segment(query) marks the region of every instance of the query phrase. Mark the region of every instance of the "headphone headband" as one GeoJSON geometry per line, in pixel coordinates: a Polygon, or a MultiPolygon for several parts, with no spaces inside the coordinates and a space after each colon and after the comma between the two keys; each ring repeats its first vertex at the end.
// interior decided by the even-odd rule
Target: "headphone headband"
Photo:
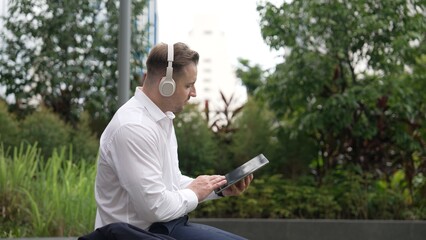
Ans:
{"type": "Polygon", "coordinates": [[[173,61],[174,59],[174,51],[173,44],[168,44],[168,61],[170,65],[173,61]]]}
{"type": "Polygon", "coordinates": [[[166,71],[166,76],[161,79],[159,86],[159,90],[161,95],[167,97],[168,97],[174,94],[175,90],[175,82],[172,77],[173,73],[173,66],[172,68],[174,57],[174,48],[173,44],[168,44],[168,58],[167,56],[168,65],[166,71]]]}
{"type": "Polygon", "coordinates": [[[172,80],[173,69],[172,64],[173,66],[174,55],[174,51],[173,44],[168,44],[168,57],[167,62],[168,60],[168,65],[166,71],[166,78],[170,80],[171,78],[172,80]]]}

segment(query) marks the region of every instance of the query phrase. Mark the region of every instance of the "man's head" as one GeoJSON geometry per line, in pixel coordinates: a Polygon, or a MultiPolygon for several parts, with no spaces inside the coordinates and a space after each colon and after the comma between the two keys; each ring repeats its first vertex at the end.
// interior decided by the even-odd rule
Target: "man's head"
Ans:
{"type": "Polygon", "coordinates": [[[195,85],[197,74],[197,66],[199,58],[199,54],[195,51],[191,50],[185,43],[175,43],[173,49],[173,60],[172,64],[173,70],[172,77],[175,82],[175,92],[170,96],[163,96],[160,92],[159,87],[161,79],[166,76],[166,71],[168,64],[168,44],[161,43],[154,47],[149,54],[146,63],[147,69],[147,73],[144,80],[143,89],[150,99],[165,112],[166,111],[178,112],[182,110],[184,104],[188,101],[190,97],[196,97],[195,85]]]}

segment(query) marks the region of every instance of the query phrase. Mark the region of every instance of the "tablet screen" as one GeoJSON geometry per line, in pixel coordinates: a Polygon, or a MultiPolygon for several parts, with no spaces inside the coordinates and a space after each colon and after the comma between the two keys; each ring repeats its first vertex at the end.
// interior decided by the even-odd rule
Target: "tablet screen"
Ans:
{"type": "Polygon", "coordinates": [[[236,183],[255,171],[269,163],[268,159],[262,154],[259,154],[259,155],[253,158],[237,168],[225,175],[227,182],[227,184],[215,190],[215,193],[219,193],[221,192],[230,186],[236,183]]]}

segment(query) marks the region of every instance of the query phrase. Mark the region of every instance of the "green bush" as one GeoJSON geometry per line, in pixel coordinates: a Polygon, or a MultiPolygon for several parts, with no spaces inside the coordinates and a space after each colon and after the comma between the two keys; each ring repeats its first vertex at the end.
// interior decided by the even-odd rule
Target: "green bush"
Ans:
{"type": "Polygon", "coordinates": [[[361,174],[359,167],[354,167],[350,168],[350,166],[345,169],[337,169],[329,173],[327,177],[324,180],[323,187],[329,189],[332,193],[336,202],[343,208],[338,218],[346,218],[367,219],[369,214],[368,206],[369,194],[369,182],[373,180],[369,179],[365,179],[361,174]]]}
{"type": "Polygon", "coordinates": [[[96,162],[97,154],[99,146],[99,141],[97,137],[91,130],[89,124],[89,118],[88,113],[85,112],[80,118],[80,121],[78,125],[75,129],[71,131],[70,136],[71,140],[70,142],[72,146],[73,158],[74,161],[79,161],[84,160],[90,162],[96,162]]]}
{"type": "Polygon", "coordinates": [[[218,147],[214,140],[214,136],[208,127],[206,121],[197,109],[198,105],[187,105],[183,112],[176,115],[176,119],[174,120],[176,135],[179,146],[178,151],[180,162],[180,166],[182,173],[192,176],[196,176],[202,174],[216,174],[215,170],[218,170],[219,164],[217,157],[218,147]]]}
{"type": "Polygon", "coordinates": [[[404,201],[403,195],[396,192],[391,189],[385,189],[381,190],[376,188],[376,191],[370,192],[368,200],[368,212],[369,218],[374,219],[407,219],[411,218],[409,214],[410,211],[407,205],[404,201]]]}
{"type": "Polygon", "coordinates": [[[403,192],[394,189],[377,187],[378,181],[368,177],[362,177],[352,169],[340,171],[329,176],[321,187],[316,187],[314,181],[302,181],[286,180],[278,175],[268,177],[256,178],[248,190],[242,196],[225,198],[218,201],[208,201],[203,203],[191,214],[195,217],[205,217],[264,218],[321,219],[426,219],[426,206],[424,200],[418,200],[414,203],[407,202],[403,192]]]}
{"type": "Polygon", "coordinates": [[[308,167],[310,160],[318,155],[318,150],[314,146],[310,138],[301,134],[296,136],[292,136],[290,131],[287,131],[278,124],[277,118],[267,105],[254,98],[249,98],[242,111],[235,121],[234,125],[237,130],[233,134],[230,148],[233,158],[233,162],[232,166],[236,167],[244,162],[262,152],[270,161],[269,166],[262,170],[261,174],[265,173],[274,174],[281,174],[289,178],[296,178],[310,171],[308,167]]]}
{"type": "Polygon", "coordinates": [[[417,215],[419,219],[426,219],[426,176],[420,175],[419,173],[416,187],[415,197],[414,200],[414,204],[417,208],[414,214],[416,217],[417,215]]]}
{"type": "MultiPolygon", "coordinates": [[[[268,111],[267,107],[258,102],[257,102],[250,98],[244,106],[244,108],[239,116],[235,121],[234,125],[237,130],[233,133],[230,149],[234,157],[232,167],[234,168],[242,164],[253,157],[263,152],[270,160],[277,159],[273,152],[275,136],[274,131],[274,116],[272,112],[268,111]]],[[[271,161],[272,165],[277,161],[271,161]]]]}
{"type": "Polygon", "coordinates": [[[10,113],[9,114],[7,104],[0,100],[0,143],[4,144],[6,150],[10,147],[15,146],[19,143],[19,139],[18,135],[19,131],[19,126],[18,122],[14,116],[10,113]]]}
{"type": "Polygon", "coordinates": [[[50,157],[54,148],[66,147],[71,149],[74,161],[78,161],[85,160],[95,162],[99,145],[98,137],[94,135],[89,126],[89,117],[87,113],[83,113],[77,126],[72,127],[63,122],[57,115],[43,108],[41,108],[29,115],[23,120],[19,122],[12,113],[7,112],[7,106],[4,102],[0,101],[0,144],[3,144],[6,150],[20,145],[21,142],[32,145],[37,145],[41,150],[44,159],[50,157]]]}
{"type": "Polygon", "coordinates": [[[323,188],[327,188],[333,194],[336,201],[342,208],[339,218],[354,219],[424,219],[423,211],[420,203],[422,198],[417,199],[414,203],[408,192],[408,188],[404,184],[403,171],[398,171],[391,175],[389,181],[373,178],[370,174],[364,173],[359,166],[350,165],[344,169],[341,167],[336,169],[329,173],[325,179],[323,188]]]}
{"type": "Polygon", "coordinates": [[[341,208],[334,199],[333,195],[325,189],[318,189],[312,186],[307,186],[299,185],[284,179],[278,175],[258,179],[255,178],[249,189],[242,196],[225,198],[218,201],[213,201],[202,203],[197,210],[192,213],[194,217],[224,217],[247,218],[336,218],[340,215],[341,208]]]}
{"type": "Polygon", "coordinates": [[[43,108],[41,108],[25,118],[21,123],[21,139],[31,145],[37,144],[38,147],[42,150],[42,154],[45,160],[52,155],[54,149],[70,145],[70,134],[71,128],[62,121],[58,116],[51,112],[43,108]]]}

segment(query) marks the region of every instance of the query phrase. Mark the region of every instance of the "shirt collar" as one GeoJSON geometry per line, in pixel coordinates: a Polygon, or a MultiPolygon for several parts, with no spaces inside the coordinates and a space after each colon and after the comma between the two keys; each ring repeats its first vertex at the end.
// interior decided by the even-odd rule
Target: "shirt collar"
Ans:
{"type": "Polygon", "coordinates": [[[167,110],[166,115],[170,120],[173,120],[175,118],[175,114],[173,112],[169,111],[168,112],[167,110]]]}
{"type": "Polygon", "coordinates": [[[135,91],[135,96],[136,100],[142,104],[147,110],[152,117],[153,117],[155,121],[159,121],[165,118],[171,119],[172,121],[175,117],[174,113],[170,111],[165,112],[165,113],[148,97],[146,95],[142,90],[142,87],[137,87],[135,91]]]}

